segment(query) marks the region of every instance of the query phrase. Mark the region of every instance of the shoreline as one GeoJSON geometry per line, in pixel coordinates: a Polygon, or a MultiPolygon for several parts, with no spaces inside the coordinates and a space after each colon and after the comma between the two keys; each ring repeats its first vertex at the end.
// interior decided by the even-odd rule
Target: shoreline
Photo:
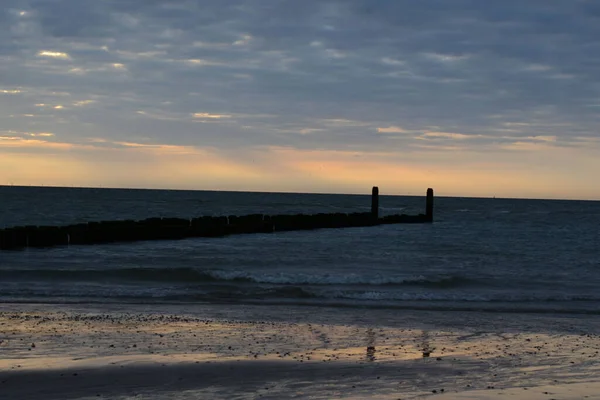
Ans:
{"type": "MultiPolygon", "coordinates": [[[[196,301],[186,300],[155,300],[151,298],[138,300],[122,299],[109,300],[104,298],[90,298],[80,297],[75,300],[59,300],[51,298],[46,300],[14,298],[0,298],[0,312],[3,304],[16,306],[55,305],[66,307],[108,307],[112,306],[125,307],[129,306],[134,307],[145,306],[190,308],[205,307],[280,307],[333,309],[363,311],[385,311],[430,312],[460,312],[490,314],[521,314],[559,316],[600,316],[600,310],[596,307],[598,302],[590,300],[587,308],[551,307],[561,301],[547,302],[548,306],[541,306],[517,307],[518,302],[504,302],[476,301],[463,302],[471,306],[460,305],[456,302],[442,300],[425,302],[431,304],[425,305],[419,301],[402,301],[406,304],[379,302],[370,304],[366,301],[359,302],[339,300],[317,299],[307,301],[299,300],[230,300],[200,300],[196,301]]],[[[562,303],[570,304],[574,301],[566,301],[562,303]]],[[[581,300],[575,303],[586,303],[581,300]]]]}

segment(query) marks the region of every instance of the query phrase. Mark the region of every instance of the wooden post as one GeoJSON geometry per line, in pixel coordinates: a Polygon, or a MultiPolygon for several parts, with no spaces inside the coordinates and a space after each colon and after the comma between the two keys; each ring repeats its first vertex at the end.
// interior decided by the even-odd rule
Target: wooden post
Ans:
{"type": "Polygon", "coordinates": [[[426,206],[426,218],[427,222],[433,222],[433,217],[434,197],[434,192],[432,188],[427,189],[426,206]]]}
{"type": "Polygon", "coordinates": [[[373,219],[377,220],[379,217],[379,191],[378,187],[373,187],[372,190],[371,215],[372,214],[373,219]]]}

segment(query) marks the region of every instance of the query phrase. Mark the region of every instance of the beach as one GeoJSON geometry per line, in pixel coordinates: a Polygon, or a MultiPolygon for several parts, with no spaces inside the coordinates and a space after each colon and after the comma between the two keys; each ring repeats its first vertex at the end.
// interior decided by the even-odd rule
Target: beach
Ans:
{"type": "Polygon", "coordinates": [[[421,398],[444,399],[566,399],[599,398],[599,364],[600,338],[597,334],[600,320],[597,316],[579,318],[567,315],[548,315],[381,310],[340,310],[335,308],[209,305],[110,305],[13,304],[0,306],[0,351],[0,398],[5,399],[175,399],[179,398],[268,399],[290,398],[403,399],[421,398]]]}

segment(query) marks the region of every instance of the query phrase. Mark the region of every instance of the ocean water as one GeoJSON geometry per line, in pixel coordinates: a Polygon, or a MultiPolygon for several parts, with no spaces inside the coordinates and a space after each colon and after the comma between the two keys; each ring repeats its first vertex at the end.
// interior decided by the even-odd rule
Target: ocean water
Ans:
{"type": "MultiPolygon", "coordinates": [[[[204,238],[175,241],[160,241],[0,252],[0,302],[91,303],[152,303],[283,304],[370,308],[503,311],[524,312],[600,313],[600,202],[501,199],[451,198],[438,197],[435,202],[434,223],[230,236],[223,238],[204,238]]],[[[203,215],[231,215],[368,211],[371,196],[224,192],[11,187],[0,187],[0,228],[18,225],[60,225],[89,221],[159,217],[195,217],[203,215]]],[[[401,213],[416,214],[424,211],[425,195],[420,197],[380,196],[382,215],[401,213]]]]}

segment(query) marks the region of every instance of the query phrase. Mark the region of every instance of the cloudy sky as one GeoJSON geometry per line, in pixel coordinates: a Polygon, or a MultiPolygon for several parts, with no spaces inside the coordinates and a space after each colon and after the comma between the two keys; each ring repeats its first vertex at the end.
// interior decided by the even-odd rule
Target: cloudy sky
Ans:
{"type": "Polygon", "coordinates": [[[600,50],[600,1],[593,0],[91,0],[2,0],[0,11],[0,184],[368,193],[377,184],[383,193],[421,194],[430,186],[442,195],[600,199],[600,50]]]}

